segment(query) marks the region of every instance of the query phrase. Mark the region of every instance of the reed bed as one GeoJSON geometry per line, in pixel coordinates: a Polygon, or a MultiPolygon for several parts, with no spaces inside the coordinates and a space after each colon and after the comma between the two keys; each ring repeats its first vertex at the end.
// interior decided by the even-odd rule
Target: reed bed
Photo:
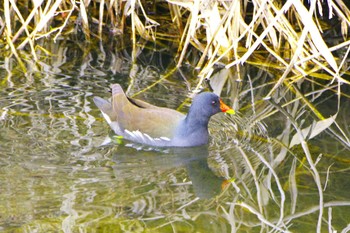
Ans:
{"type": "Polygon", "coordinates": [[[269,1],[263,0],[243,1],[212,1],[196,0],[190,1],[170,0],[166,1],[116,0],[86,1],[63,0],[49,1],[23,1],[5,0],[1,10],[3,14],[0,19],[0,32],[3,36],[7,48],[19,62],[23,64],[23,59],[20,55],[20,51],[24,49],[30,49],[33,60],[38,61],[37,51],[44,48],[37,46],[39,40],[49,39],[55,41],[60,37],[76,34],[84,35],[85,40],[90,41],[94,38],[103,39],[104,34],[110,35],[127,34],[132,38],[134,52],[140,38],[150,41],[163,40],[171,40],[177,43],[178,51],[178,66],[182,65],[193,47],[202,53],[196,65],[200,70],[199,75],[202,79],[211,77],[216,65],[223,65],[227,68],[234,67],[239,70],[239,65],[247,62],[264,67],[269,66],[279,71],[280,76],[270,94],[285,81],[293,83],[308,75],[324,71],[323,79],[334,80],[347,83],[349,82],[340,76],[347,71],[347,56],[341,56],[348,53],[348,31],[350,23],[350,10],[344,1],[340,0],[326,2],[319,0],[305,4],[301,1],[269,1]],[[268,55],[269,59],[260,55],[263,51],[268,55]]]}

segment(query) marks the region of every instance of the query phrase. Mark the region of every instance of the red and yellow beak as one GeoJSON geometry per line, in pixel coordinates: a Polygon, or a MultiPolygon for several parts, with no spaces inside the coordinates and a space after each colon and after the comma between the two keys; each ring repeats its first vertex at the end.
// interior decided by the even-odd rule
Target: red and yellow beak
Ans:
{"type": "Polygon", "coordinates": [[[235,111],[224,103],[220,98],[220,107],[221,111],[227,113],[231,114],[235,114],[235,111]]]}

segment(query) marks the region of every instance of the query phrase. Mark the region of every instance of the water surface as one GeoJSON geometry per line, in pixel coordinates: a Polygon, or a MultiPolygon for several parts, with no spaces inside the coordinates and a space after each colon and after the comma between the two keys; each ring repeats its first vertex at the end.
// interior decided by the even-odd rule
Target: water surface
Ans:
{"type": "MultiPolygon", "coordinates": [[[[234,117],[216,116],[210,124],[211,140],[208,146],[183,149],[147,147],[116,139],[92,101],[94,94],[106,98],[110,97],[109,88],[110,83],[120,83],[130,95],[141,92],[137,97],[158,105],[187,111],[189,105],[186,101],[189,93],[188,89],[196,84],[195,72],[186,66],[150,89],[145,89],[163,77],[173,66],[168,54],[150,50],[154,53],[151,59],[146,50],[136,65],[119,52],[106,52],[103,58],[101,51],[93,51],[84,58],[78,49],[73,49],[68,46],[66,50],[58,50],[56,58],[43,64],[41,69],[34,69],[26,74],[10,70],[9,62],[1,58],[0,73],[2,78],[0,96],[0,188],[0,231],[7,232],[214,232],[258,232],[272,229],[243,205],[251,206],[262,212],[267,219],[280,227],[276,231],[289,229],[297,232],[301,229],[314,231],[318,211],[306,212],[318,205],[318,195],[312,176],[305,167],[303,152],[297,148],[286,156],[275,168],[281,187],[277,185],[267,166],[261,159],[269,163],[281,152],[281,146],[269,139],[268,135],[278,136],[283,125],[280,114],[266,120],[266,126],[262,121],[249,126],[250,115],[240,114],[234,117]],[[298,192],[295,206],[290,186],[291,171],[296,172],[298,192]],[[284,221],[287,225],[279,224],[282,190],[285,194],[284,221]]],[[[333,221],[324,223],[324,230],[330,225],[336,229],[342,229],[348,224],[349,198],[348,149],[327,133],[322,134],[310,143],[315,160],[321,153],[323,157],[318,164],[325,191],[326,212],[332,211],[333,221]]],[[[339,113],[339,121],[347,125],[348,111],[339,113]]],[[[242,95],[242,103],[250,101],[242,95]]],[[[230,100],[223,91],[223,99],[230,100]]]]}

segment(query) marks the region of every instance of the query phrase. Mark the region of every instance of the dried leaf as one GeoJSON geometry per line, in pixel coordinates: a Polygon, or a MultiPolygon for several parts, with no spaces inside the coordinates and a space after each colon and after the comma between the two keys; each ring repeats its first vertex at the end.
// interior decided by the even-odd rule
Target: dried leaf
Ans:
{"type": "Polygon", "coordinates": [[[324,120],[318,121],[319,122],[314,121],[311,125],[301,130],[302,134],[304,138],[300,138],[300,137],[297,133],[293,136],[291,141],[289,147],[290,148],[301,143],[301,140],[307,139],[311,139],[313,138],[328,128],[333,124],[337,115],[336,113],[335,115],[328,118],[324,120]]]}
{"type": "Polygon", "coordinates": [[[221,69],[221,70],[213,75],[212,76],[210,79],[210,84],[214,92],[215,93],[220,96],[221,93],[225,83],[229,75],[229,69],[221,69]]]}

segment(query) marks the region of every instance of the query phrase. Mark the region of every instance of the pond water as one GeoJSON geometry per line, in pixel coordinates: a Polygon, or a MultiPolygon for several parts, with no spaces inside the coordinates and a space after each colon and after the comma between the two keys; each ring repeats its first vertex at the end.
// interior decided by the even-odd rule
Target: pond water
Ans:
{"type": "MultiPolygon", "coordinates": [[[[135,144],[115,138],[91,98],[96,95],[106,98],[110,96],[109,87],[110,83],[119,83],[132,95],[141,92],[137,97],[157,105],[177,109],[184,112],[188,109],[188,87],[196,84],[195,72],[190,67],[184,67],[150,88],[145,89],[157,82],[173,68],[171,52],[163,47],[142,51],[136,64],[131,62],[127,50],[107,52],[97,47],[86,53],[69,44],[52,44],[53,58],[48,58],[39,66],[32,66],[25,75],[17,70],[12,60],[1,58],[0,69],[1,84],[0,95],[0,231],[5,232],[236,232],[286,231],[305,232],[315,232],[318,216],[319,193],[301,148],[285,153],[284,158],[272,169],[267,165],[284,150],[266,135],[278,135],[283,131],[284,117],[277,114],[261,122],[250,124],[251,118],[243,113],[232,116],[215,116],[210,125],[211,139],[209,146],[193,148],[154,148],[135,144]]],[[[350,189],[349,150],[326,131],[310,142],[313,158],[323,155],[317,164],[324,189],[324,209],[322,231],[345,229],[350,220],[350,209],[349,194],[350,189]]],[[[339,122],[349,131],[347,103],[338,116],[339,122]]],[[[222,96],[228,103],[231,99],[223,92],[222,96]]],[[[326,109],[334,115],[334,105],[326,109]]],[[[242,103],[251,101],[242,96],[242,103]]]]}

